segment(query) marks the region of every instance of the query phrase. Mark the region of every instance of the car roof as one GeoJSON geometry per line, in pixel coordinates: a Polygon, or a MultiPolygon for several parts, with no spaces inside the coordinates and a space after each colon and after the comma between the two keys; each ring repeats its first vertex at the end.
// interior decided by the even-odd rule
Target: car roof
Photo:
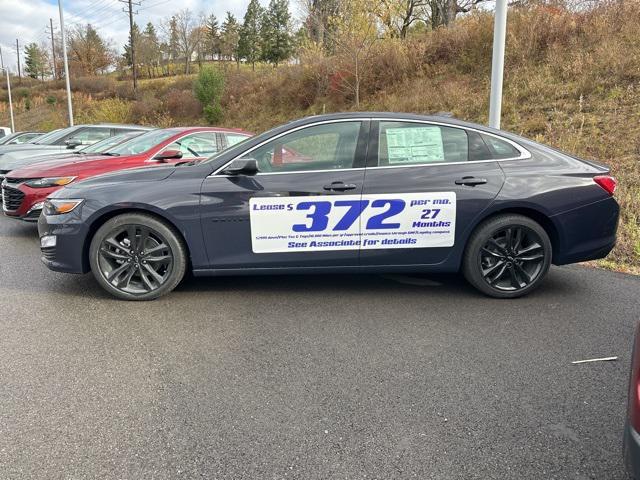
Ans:
{"type": "Polygon", "coordinates": [[[237,133],[249,135],[254,135],[250,132],[239,129],[234,128],[214,127],[170,127],[164,130],[172,130],[177,133],[192,132],[204,131],[211,132],[222,132],[237,133]]]}

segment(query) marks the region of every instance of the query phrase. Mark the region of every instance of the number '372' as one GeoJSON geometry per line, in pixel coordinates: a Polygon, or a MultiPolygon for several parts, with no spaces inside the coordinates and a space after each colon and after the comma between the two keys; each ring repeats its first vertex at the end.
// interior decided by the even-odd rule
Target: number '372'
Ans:
{"type": "MultiPolygon", "coordinates": [[[[302,202],[297,205],[296,210],[309,210],[310,212],[306,217],[312,222],[305,224],[294,224],[292,228],[294,232],[309,232],[326,230],[330,220],[329,215],[333,208],[339,208],[344,209],[344,213],[332,229],[334,231],[341,231],[348,230],[356,221],[366,209],[375,209],[380,211],[368,219],[365,228],[369,230],[388,229],[398,229],[401,223],[388,221],[403,211],[406,205],[405,201],[401,199],[379,199],[371,202],[367,200],[339,200],[334,202],[324,201],[314,201],[302,202]]],[[[423,211],[422,218],[434,218],[439,213],[438,209],[423,211]]]]}

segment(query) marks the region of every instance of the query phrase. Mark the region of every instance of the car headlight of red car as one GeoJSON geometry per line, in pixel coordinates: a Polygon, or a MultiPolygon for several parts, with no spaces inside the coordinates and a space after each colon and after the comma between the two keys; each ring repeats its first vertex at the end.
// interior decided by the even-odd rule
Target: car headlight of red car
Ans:
{"type": "Polygon", "coordinates": [[[43,188],[59,186],[63,186],[68,184],[75,180],[76,176],[67,176],[65,177],[56,177],[44,178],[26,181],[25,184],[30,187],[35,188],[43,188]]]}
{"type": "Polygon", "coordinates": [[[74,210],[83,203],[84,199],[47,199],[44,203],[43,207],[43,211],[45,215],[59,215],[68,213],[74,210]]]}

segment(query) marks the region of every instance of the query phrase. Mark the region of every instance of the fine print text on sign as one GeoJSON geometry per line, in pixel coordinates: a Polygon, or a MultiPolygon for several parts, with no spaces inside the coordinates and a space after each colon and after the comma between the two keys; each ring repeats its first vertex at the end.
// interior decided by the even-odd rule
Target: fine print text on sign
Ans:
{"type": "Polygon", "coordinates": [[[393,194],[255,198],[250,199],[250,217],[252,240],[252,249],[254,253],[373,249],[447,247],[453,246],[455,237],[456,199],[455,192],[393,194]]]}

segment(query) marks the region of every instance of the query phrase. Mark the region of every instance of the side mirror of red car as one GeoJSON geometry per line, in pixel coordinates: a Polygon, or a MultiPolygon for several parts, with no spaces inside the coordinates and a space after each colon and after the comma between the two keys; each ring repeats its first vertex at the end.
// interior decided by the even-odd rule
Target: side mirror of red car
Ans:
{"type": "Polygon", "coordinates": [[[182,158],[183,154],[179,150],[169,149],[160,153],[153,157],[154,160],[157,160],[161,162],[165,162],[169,160],[182,158]]]}

